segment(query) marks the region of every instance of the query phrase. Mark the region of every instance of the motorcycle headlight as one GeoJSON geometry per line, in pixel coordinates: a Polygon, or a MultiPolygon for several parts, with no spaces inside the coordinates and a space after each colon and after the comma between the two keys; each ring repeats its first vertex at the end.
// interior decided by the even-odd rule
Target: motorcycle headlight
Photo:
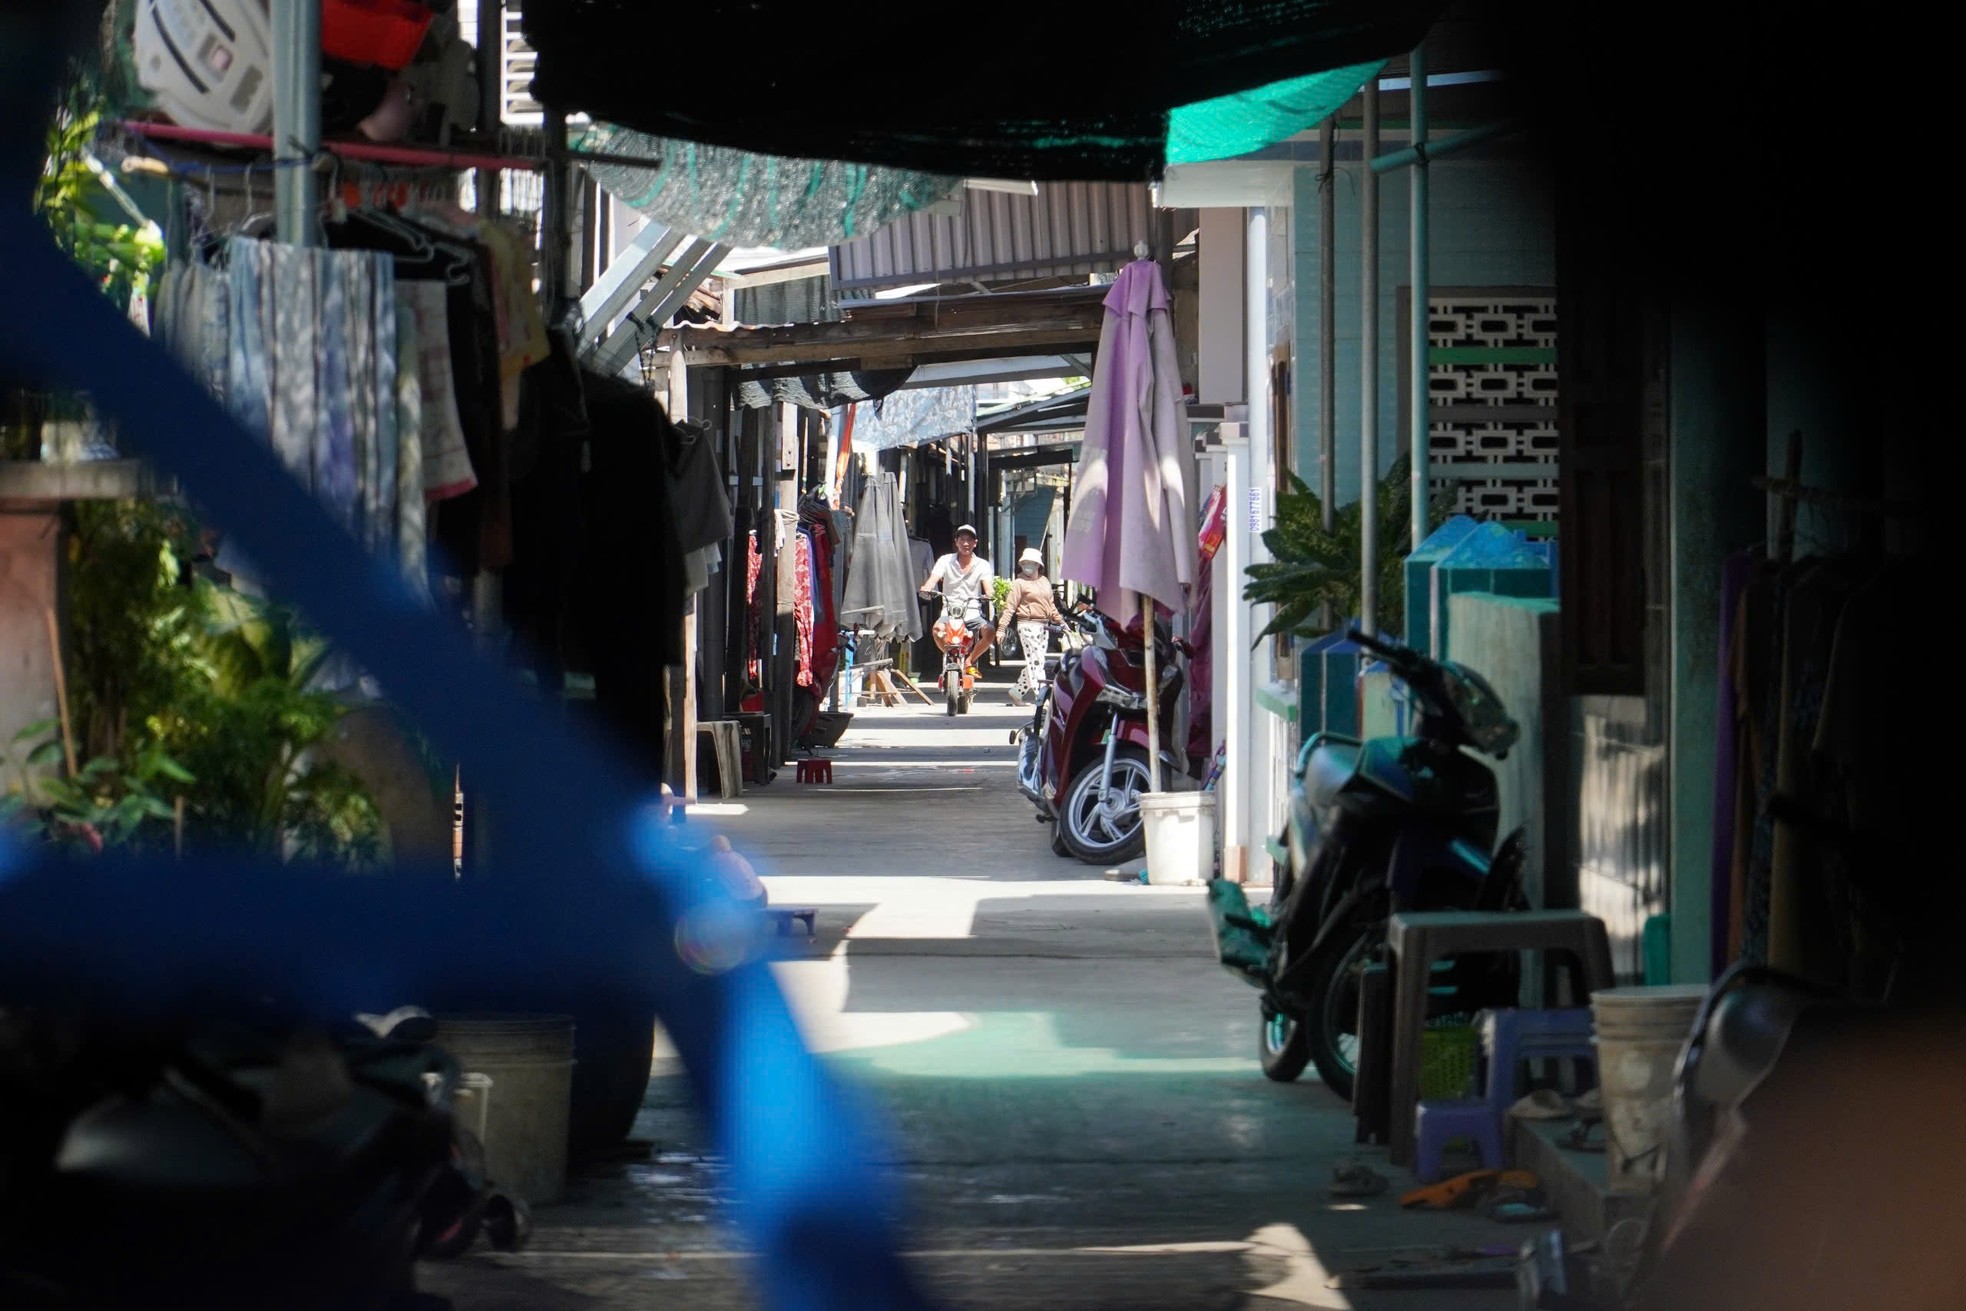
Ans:
{"type": "Polygon", "coordinates": [[[1443,667],[1447,676],[1443,679],[1449,697],[1476,748],[1488,754],[1498,756],[1513,746],[1519,735],[1519,726],[1508,714],[1498,694],[1475,672],[1457,664],[1447,663],[1443,667]]]}
{"type": "Polygon", "coordinates": [[[1142,711],[1146,705],[1146,699],[1144,695],[1114,684],[1107,684],[1099,692],[1095,700],[1114,705],[1125,710],[1142,711]]]}

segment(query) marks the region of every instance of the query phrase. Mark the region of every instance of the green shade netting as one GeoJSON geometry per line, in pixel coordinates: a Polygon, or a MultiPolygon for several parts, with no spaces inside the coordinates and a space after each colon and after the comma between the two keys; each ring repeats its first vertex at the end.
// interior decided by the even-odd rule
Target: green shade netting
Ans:
{"type": "Polygon", "coordinates": [[[674,230],[733,245],[796,249],[837,244],[867,235],[890,222],[948,199],[963,187],[961,178],[864,164],[795,159],[653,136],[602,122],[580,133],[573,145],[576,150],[660,159],[660,167],[592,163],[586,168],[602,186],[625,203],[674,230]]]}
{"type": "Polygon", "coordinates": [[[1171,165],[1233,158],[1281,141],[1324,121],[1385,66],[1383,59],[1286,80],[1247,91],[1182,105],[1170,111],[1165,160],[1171,165]]]}

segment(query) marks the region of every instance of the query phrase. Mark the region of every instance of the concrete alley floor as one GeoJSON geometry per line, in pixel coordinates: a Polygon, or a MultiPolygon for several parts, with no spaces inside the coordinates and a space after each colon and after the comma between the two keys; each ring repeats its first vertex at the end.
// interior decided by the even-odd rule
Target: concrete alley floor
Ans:
{"type": "MultiPolygon", "coordinates": [[[[793,939],[774,969],[812,1046],[868,1091],[886,1115],[913,1227],[907,1246],[926,1286],[952,1308],[1444,1308],[1496,1311],[1517,1305],[1512,1291],[1389,1292],[1327,1288],[1328,1273],[1372,1262],[1393,1246],[1518,1244],[1531,1233],[1466,1214],[1404,1212],[1395,1199],[1411,1178],[1386,1166],[1383,1149],[1354,1149],[1349,1109],[1314,1081],[1271,1085],[1256,1065],[1256,995],[1215,964],[1200,889],[1127,886],[1049,850],[1048,833],[1016,791],[1009,729],[1028,717],[988,686],[971,715],[950,720],[940,706],[862,707],[835,756],[833,784],[797,784],[791,771],[690,823],[715,823],[765,874],[774,904],[818,906],[818,942],[793,939]],[[1361,1202],[1325,1196],[1334,1162],[1358,1155],[1392,1177],[1390,1192],[1361,1202]]],[[[468,1308],[755,1307],[734,1233],[720,1217],[719,1170],[672,1061],[662,1055],[636,1135],[654,1144],[646,1159],[578,1171],[562,1204],[539,1210],[527,1250],[422,1267],[422,1285],[468,1308]]]]}

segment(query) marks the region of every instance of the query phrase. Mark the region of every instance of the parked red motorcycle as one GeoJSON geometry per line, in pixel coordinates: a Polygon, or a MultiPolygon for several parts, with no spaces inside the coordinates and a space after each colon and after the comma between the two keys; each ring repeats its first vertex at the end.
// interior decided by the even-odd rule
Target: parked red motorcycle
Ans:
{"type": "MultiPolygon", "coordinates": [[[[1054,823],[1053,850],[1093,865],[1110,865],[1135,858],[1145,847],[1138,797],[1149,787],[1149,740],[1146,720],[1145,649],[1138,629],[1122,630],[1109,616],[1089,608],[1072,619],[1087,639],[1081,649],[1065,653],[1054,676],[1040,692],[1030,726],[1012,731],[1012,741],[1020,746],[1019,787],[1038,809],[1040,819],[1054,823]]],[[[1199,777],[1198,764],[1177,753],[1174,716],[1185,673],[1176,657],[1190,654],[1186,645],[1173,639],[1165,623],[1155,621],[1156,665],[1159,672],[1159,752],[1163,778],[1199,777]]]]}

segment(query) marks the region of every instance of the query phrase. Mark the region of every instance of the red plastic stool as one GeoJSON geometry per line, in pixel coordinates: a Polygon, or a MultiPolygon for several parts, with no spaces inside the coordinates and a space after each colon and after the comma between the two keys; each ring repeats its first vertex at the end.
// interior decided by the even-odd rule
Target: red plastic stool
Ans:
{"type": "Polygon", "coordinates": [[[797,761],[796,778],[801,783],[815,782],[832,783],[831,759],[821,758],[809,758],[797,761]]]}

